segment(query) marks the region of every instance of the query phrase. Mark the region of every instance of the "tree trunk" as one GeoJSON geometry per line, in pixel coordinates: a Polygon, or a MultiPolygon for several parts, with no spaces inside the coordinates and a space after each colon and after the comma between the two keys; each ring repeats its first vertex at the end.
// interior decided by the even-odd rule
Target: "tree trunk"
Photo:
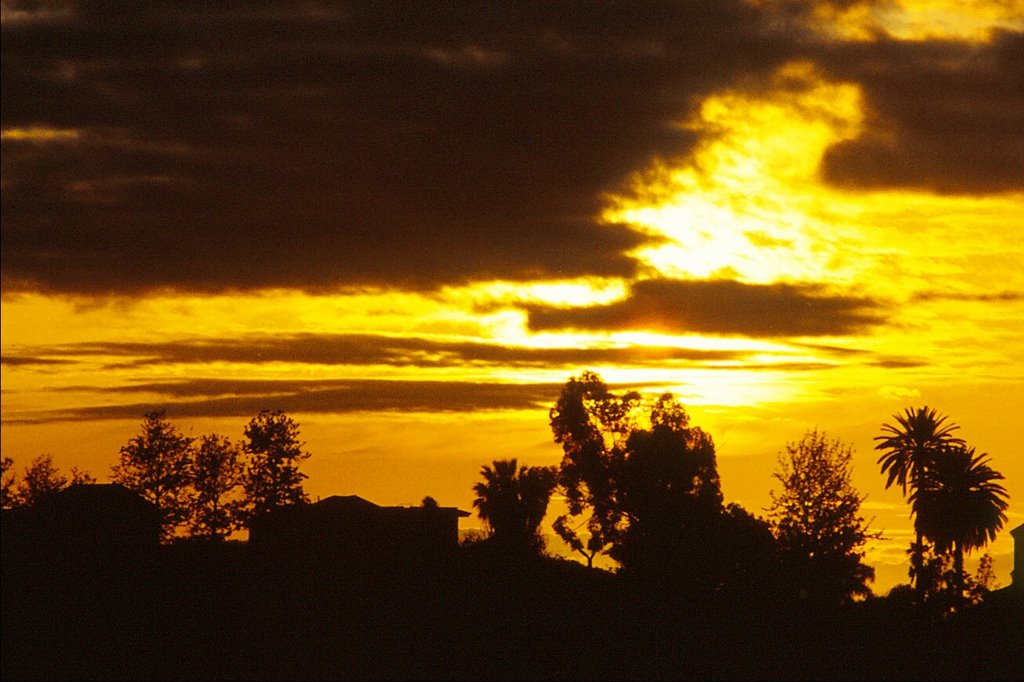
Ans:
{"type": "Polygon", "coordinates": [[[924,559],[923,536],[919,529],[916,536],[915,554],[911,556],[911,562],[917,562],[915,574],[913,580],[915,603],[919,605],[924,603],[926,584],[921,580],[924,567],[924,559]]]}
{"type": "Polygon", "coordinates": [[[963,548],[961,542],[956,542],[954,546],[955,600],[957,609],[961,606],[963,601],[965,584],[963,548]]]}

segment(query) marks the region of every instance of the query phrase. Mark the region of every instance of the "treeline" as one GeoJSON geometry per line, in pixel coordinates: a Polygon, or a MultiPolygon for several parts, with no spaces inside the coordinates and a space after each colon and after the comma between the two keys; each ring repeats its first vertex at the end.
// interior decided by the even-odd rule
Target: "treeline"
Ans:
{"type": "MultiPolygon", "coordinates": [[[[863,562],[867,540],[881,537],[860,514],[863,498],[852,484],[852,448],[814,428],[780,452],[774,477],[782,488],[773,492],[766,519],[723,499],[712,436],[691,423],[686,410],[670,392],[649,399],[636,392],[613,393],[597,373],[586,372],[569,380],[548,415],[554,438],[564,452],[558,467],[522,467],[516,459],[496,460],[482,468],[474,504],[489,533],[489,542],[508,554],[528,554],[543,550],[540,526],[553,493],[564,496],[568,510],[551,524],[561,539],[591,565],[598,554],[606,554],[619,565],[619,573],[640,583],[699,598],[713,595],[760,599],[769,594],[801,599],[813,605],[833,606],[868,597],[875,570],[863,562]]],[[[977,576],[966,574],[962,556],[991,542],[1006,521],[1007,495],[987,457],[952,435],[957,427],[928,407],[907,409],[875,439],[885,483],[904,487],[918,538],[910,547],[912,586],[896,589],[896,596],[945,614],[981,600],[995,586],[991,557],[983,555],[977,576]]]]}
{"type": "MultiPolygon", "coordinates": [[[[563,454],[558,466],[521,466],[517,459],[497,459],[482,467],[473,504],[486,530],[481,546],[505,558],[544,556],[542,526],[553,494],[564,496],[567,511],[553,520],[552,529],[590,567],[599,554],[613,559],[624,578],[697,598],[713,595],[743,598],[773,594],[830,607],[869,597],[875,569],[864,563],[866,541],[880,536],[861,515],[862,497],[852,484],[852,448],[816,429],[787,444],[778,457],[770,508],[765,518],[723,499],[713,436],[691,423],[685,408],[670,392],[651,398],[637,392],[613,393],[598,374],[588,371],[569,379],[549,412],[549,424],[563,454]]],[[[307,503],[300,464],[308,458],[296,422],[281,411],[265,410],[246,424],[240,444],[216,433],[194,438],[183,435],[159,412],[146,414],[139,434],[122,447],[110,479],[140,494],[160,510],[163,540],[185,536],[221,541],[259,515],[278,506],[307,503]]],[[[988,458],[954,435],[958,428],[933,408],[908,408],[882,427],[876,446],[886,486],[900,485],[909,503],[917,537],[910,547],[910,584],[893,590],[897,597],[945,614],[982,599],[994,585],[991,557],[983,556],[976,577],[966,573],[963,554],[986,547],[1006,522],[1007,494],[988,458]]],[[[4,506],[29,506],[71,484],[95,479],[75,469],[69,482],[44,455],[31,463],[18,481],[11,473],[12,461],[4,457],[4,506]]]]}
{"type": "MultiPolygon", "coordinates": [[[[302,483],[308,476],[299,469],[299,464],[310,456],[299,439],[299,425],[281,410],[263,410],[244,427],[244,441],[237,443],[215,432],[195,438],[182,434],[160,410],[146,414],[139,434],[120,448],[118,463],[111,468],[111,480],[136,492],[156,507],[160,515],[162,541],[182,536],[224,541],[232,532],[246,527],[250,519],[277,506],[309,502],[302,483]]],[[[32,506],[72,484],[96,482],[91,474],[73,469],[70,482],[54,465],[49,454],[34,459],[19,478],[12,472],[14,461],[3,457],[3,507],[32,506]]]]}
{"type": "Polygon", "coordinates": [[[0,506],[4,509],[23,507],[32,507],[71,485],[95,483],[96,479],[86,471],[73,467],[70,481],[54,464],[51,455],[44,454],[37,457],[28,464],[19,478],[14,472],[14,459],[6,456],[2,458],[2,489],[0,489],[0,506]]]}

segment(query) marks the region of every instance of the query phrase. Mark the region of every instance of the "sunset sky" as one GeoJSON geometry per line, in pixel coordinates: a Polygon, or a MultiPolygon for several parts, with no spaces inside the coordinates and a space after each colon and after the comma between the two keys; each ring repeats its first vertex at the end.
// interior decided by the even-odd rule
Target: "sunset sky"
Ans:
{"type": "Polygon", "coordinates": [[[691,0],[676,2],[289,3],[5,2],[2,9],[2,444],[19,468],[41,453],[107,480],[119,447],[138,433],[143,413],[160,408],[186,434],[220,433],[236,439],[261,408],[283,409],[301,425],[312,497],[355,493],[380,504],[418,504],[425,495],[468,511],[481,464],[509,456],[537,466],[561,460],[546,416],[567,378],[591,368],[617,389],[672,390],[715,441],[725,499],[764,514],[779,451],[814,426],[854,447],[854,484],[867,497],[862,510],[887,537],[868,548],[878,594],[905,580],[911,521],[899,491],[884,489],[872,438],[903,408],[929,405],[962,426],[958,434],[989,456],[1010,494],[1009,520],[990,550],[1003,586],[1012,567],[1010,530],[1024,516],[1024,0],[691,0]]]}

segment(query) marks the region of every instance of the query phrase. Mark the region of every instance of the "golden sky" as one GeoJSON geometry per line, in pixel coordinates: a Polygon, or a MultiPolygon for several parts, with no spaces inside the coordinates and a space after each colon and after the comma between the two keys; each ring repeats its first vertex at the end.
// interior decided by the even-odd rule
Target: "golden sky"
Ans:
{"type": "Polygon", "coordinates": [[[235,436],[261,408],[283,408],[299,422],[310,453],[308,489],[313,495],[358,494],[380,504],[416,504],[426,495],[469,510],[480,465],[509,456],[533,465],[558,463],[546,415],[568,377],[590,368],[618,387],[675,392],[716,443],[725,498],[760,514],[768,504],[777,453],[812,427],[854,446],[854,478],[873,526],[887,537],[869,547],[878,593],[905,579],[909,508],[878,472],[872,439],[895,412],[926,404],[947,415],[1005,477],[1011,500],[1008,524],[990,549],[1003,585],[1012,567],[1010,529],[1024,521],[1024,465],[1017,436],[1024,393],[1024,2],[696,1],[638,8],[633,4],[439,6],[435,3],[251,5],[184,12],[129,2],[113,14],[86,2],[3,3],[2,155],[2,452],[22,465],[43,452],[103,478],[148,409],[163,409],[184,432],[235,436]]]}

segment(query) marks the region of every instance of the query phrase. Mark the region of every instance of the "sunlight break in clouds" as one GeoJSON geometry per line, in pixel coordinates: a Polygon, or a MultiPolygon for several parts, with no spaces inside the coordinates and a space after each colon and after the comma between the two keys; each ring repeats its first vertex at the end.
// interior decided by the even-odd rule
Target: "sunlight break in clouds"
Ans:
{"type": "MultiPolygon", "coordinates": [[[[654,273],[686,279],[727,278],[750,283],[813,282],[898,303],[918,299],[900,309],[900,325],[859,343],[898,354],[909,349],[952,358],[957,350],[947,347],[951,336],[975,335],[972,345],[987,346],[986,336],[1008,337],[1020,319],[1020,305],[1013,295],[1004,295],[1006,306],[974,305],[998,292],[1024,291],[1023,250],[1016,231],[1024,206],[1024,195],[1017,193],[976,197],[905,191],[851,192],[828,187],[820,180],[819,167],[829,145],[858,136],[864,104],[857,85],[829,83],[806,62],[783,67],[767,87],[728,91],[708,98],[688,126],[707,136],[690,160],[661,162],[637,178],[633,195],[615,197],[605,219],[630,222],[668,238],[670,243],[637,252],[654,273]],[[946,314],[953,305],[963,311],[953,319],[946,314]],[[948,292],[928,302],[928,292],[948,292]]],[[[996,360],[1007,346],[988,356],[996,360]]]]}
{"type": "Polygon", "coordinates": [[[1006,29],[1021,30],[1024,26],[1024,3],[1020,0],[1003,0],[999,2],[988,0],[904,0],[900,1],[879,3],[877,11],[879,24],[893,37],[906,40],[943,39],[962,39],[974,42],[988,40],[995,29],[1006,29]]]}
{"type": "Polygon", "coordinates": [[[983,43],[991,38],[993,31],[1001,29],[1020,30],[1024,27],[1024,2],[1019,0],[864,0],[849,2],[835,2],[828,0],[814,0],[810,2],[783,0],[749,0],[752,4],[763,7],[775,4],[788,8],[795,5],[805,12],[804,20],[817,35],[845,41],[870,43],[882,36],[900,40],[918,41],[931,40],[963,40],[983,43]]]}
{"type": "Polygon", "coordinates": [[[823,83],[809,64],[798,63],[781,70],[764,95],[728,91],[705,100],[696,119],[685,124],[705,136],[690,162],[680,167],[666,160],[636,179],[635,197],[618,197],[604,217],[610,222],[623,221],[640,225],[669,238],[672,243],[642,250],[637,255],[657,271],[668,276],[687,278],[727,277],[750,283],[805,280],[850,282],[856,275],[849,270],[837,271],[832,267],[838,251],[853,237],[817,220],[808,211],[809,198],[818,192],[815,174],[827,146],[856,135],[861,114],[859,92],[855,86],[823,83]]]}

